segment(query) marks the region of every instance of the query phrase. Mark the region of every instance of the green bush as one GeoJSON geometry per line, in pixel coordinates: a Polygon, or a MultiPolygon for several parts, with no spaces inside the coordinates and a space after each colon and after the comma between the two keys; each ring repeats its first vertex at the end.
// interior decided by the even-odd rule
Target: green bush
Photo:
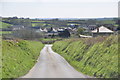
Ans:
{"type": "Polygon", "coordinates": [[[38,57],[40,53],[40,51],[43,47],[44,45],[42,43],[34,41],[17,40],[11,40],[13,41],[7,40],[3,40],[2,43],[2,78],[17,78],[26,74],[33,66],[35,64],[38,57]]]}
{"type": "Polygon", "coordinates": [[[58,53],[66,59],[74,68],[83,73],[91,76],[103,78],[113,78],[118,77],[118,45],[117,36],[111,36],[109,37],[99,37],[95,38],[81,39],[76,39],[78,40],[72,39],[73,40],[69,39],[64,41],[59,41],[54,43],[52,48],[53,48],[54,51],[58,53]]]}

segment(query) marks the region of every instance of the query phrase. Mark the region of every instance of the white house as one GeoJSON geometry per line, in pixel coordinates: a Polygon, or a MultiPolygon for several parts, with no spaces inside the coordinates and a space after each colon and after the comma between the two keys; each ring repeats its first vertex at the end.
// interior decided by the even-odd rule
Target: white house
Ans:
{"type": "Polygon", "coordinates": [[[96,30],[91,31],[93,36],[96,37],[94,36],[99,36],[99,35],[103,36],[106,35],[110,35],[114,33],[115,32],[103,26],[100,27],[95,29],[96,30]]]}
{"type": "Polygon", "coordinates": [[[42,32],[48,32],[48,31],[45,27],[44,29],[40,28],[39,30],[42,32]]]}

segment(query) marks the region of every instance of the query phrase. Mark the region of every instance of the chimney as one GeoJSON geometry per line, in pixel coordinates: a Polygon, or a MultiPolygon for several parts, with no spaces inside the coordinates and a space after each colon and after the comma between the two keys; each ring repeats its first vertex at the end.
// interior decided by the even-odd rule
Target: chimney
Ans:
{"type": "Polygon", "coordinates": [[[99,27],[97,27],[97,33],[99,33],[99,27]]]}

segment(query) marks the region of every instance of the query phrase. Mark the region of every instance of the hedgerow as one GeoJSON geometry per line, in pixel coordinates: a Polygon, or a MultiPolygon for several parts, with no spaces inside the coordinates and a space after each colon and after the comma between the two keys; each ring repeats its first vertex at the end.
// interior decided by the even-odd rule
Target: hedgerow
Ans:
{"type": "Polygon", "coordinates": [[[73,39],[70,39],[62,41],[55,42],[52,47],[54,51],[58,53],[66,59],[74,68],[83,73],[87,75],[88,75],[96,77],[105,78],[114,78],[118,77],[118,37],[116,36],[110,36],[108,37],[99,37],[93,38],[75,39],[77,40],[73,39]]]}

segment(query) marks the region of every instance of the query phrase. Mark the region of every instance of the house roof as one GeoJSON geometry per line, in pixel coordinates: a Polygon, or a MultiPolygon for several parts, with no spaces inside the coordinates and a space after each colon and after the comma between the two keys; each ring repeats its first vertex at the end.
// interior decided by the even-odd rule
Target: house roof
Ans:
{"type": "Polygon", "coordinates": [[[98,31],[99,29],[99,33],[113,33],[113,31],[103,26],[99,27],[99,28],[92,31],[90,32],[94,33],[98,33],[98,31]]]}
{"type": "Polygon", "coordinates": [[[58,31],[54,28],[53,27],[53,32],[57,32],[58,31]]]}

